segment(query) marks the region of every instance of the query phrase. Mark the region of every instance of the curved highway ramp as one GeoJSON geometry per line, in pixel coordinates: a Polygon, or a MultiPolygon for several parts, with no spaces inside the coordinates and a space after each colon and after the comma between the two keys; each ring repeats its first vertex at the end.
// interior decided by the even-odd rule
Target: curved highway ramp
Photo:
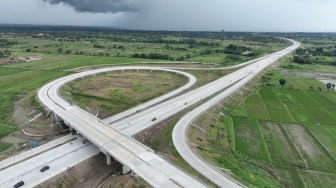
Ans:
{"type": "Polygon", "coordinates": [[[112,157],[124,165],[123,172],[126,173],[131,169],[137,174],[154,187],[188,187],[193,188],[206,187],[205,185],[164,160],[155,154],[152,150],[131,137],[124,134],[117,130],[107,126],[103,121],[83,110],[63,100],[58,94],[59,88],[65,83],[72,79],[76,79],[74,75],[73,75],[56,80],[48,84],[41,88],[38,94],[40,99],[57,117],[62,119],[65,123],[88,139],[104,153],[107,155],[107,163],[110,163],[112,157]]]}

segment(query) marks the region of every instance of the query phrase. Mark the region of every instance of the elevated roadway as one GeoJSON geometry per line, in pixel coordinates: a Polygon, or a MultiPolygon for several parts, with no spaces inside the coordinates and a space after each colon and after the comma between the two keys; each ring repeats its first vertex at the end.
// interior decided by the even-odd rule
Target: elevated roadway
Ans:
{"type": "MultiPolygon", "coordinates": [[[[82,76],[86,76],[88,72],[81,73],[72,75],[50,82],[39,90],[38,95],[39,99],[60,119],[64,120],[64,123],[74,129],[98,147],[100,151],[106,154],[107,158],[107,164],[111,163],[112,158],[124,165],[123,171],[126,173],[131,169],[154,187],[206,187],[202,183],[165,161],[156,155],[151,149],[123,133],[115,129],[107,127],[103,121],[76,106],[69,103],[61,98],[58,94],[60,87],[69,82],[82,76]]],[[[90,73],[97,71],[100,70],[96,70],[90,73]]]]}

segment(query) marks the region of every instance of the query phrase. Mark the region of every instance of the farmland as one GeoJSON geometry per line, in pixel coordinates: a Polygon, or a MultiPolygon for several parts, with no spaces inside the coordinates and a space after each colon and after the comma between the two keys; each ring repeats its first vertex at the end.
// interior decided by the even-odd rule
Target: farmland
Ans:
{"type": "MultiPolygon", "coordinates": [[[[296,76],[284,76],[278,70],[268,72],[255,82],[250,82],[248,87],[239,94],[232,95],[236,102],[226,101],[210,115],[201,115],[191,127],[192,146],[203,158],[208,159],[227,173],[249,187],[281,187],[287,185],[294,187],[331,187],[335,185],[336,173],[335,155],[336,131],[336,112],[335,108],[336,94],[326,89],[325,85],[313,79],[296,76]],[[283,86],[279,85],[278,78],[284,78],[288,82],[283,86]]],[[[144,62],[203,62],[211,64],[198,64],[199,67],[220,67],[237,64],[282,49],[290,43],[270,37],[262,37],[252,34],[223,33],[153,32],[90,31],[80,32],[54,31],[41,31],[42,35],[34,33],[5,30],[0,37],[13,42],[13,46],[0,47],[0,51],[10,51],[10,56],[1,59],[30,56],[40,56],[43,60],[28,62],[19,62],[2,65],[0,71],[0,138],[5,136],[19,129],[12,119],[14,108],[14,103],[24,98],[36,99],[36,90],[49,81],[74,73],[74,68],[95,65],[103,66],[136,64],[144,62]],[[241,55],[246,50],[254,51],[252,55],[241,55]]],[[[118,72],[118,74],[99,75],[78,80],[62,88],[62,95],[71,101],[101,118],[117,113],[169,91],[185,83],[184,79],[168,74],[141,72],[118,72]]],[[[217,71],[189,71],[198,78],[195,88],[221,77],[231,71],[216,70],[217,71]]],[[[287,62],[280,67],[291,69],[290,73],[308,69],[312,71],[335,71],[334,66],[305,65],[287,62]]],[[[163,152],[176,154],[171,146],[170,131],[158,133],[158,138],[151,145],[155,147],[165,145],[163,152]],[[163,136],[167,143],[161,144],[163,136]]],[[[0,143],[0,151],[5,150],[12,145],[0,143]]],[[[331,62],[332,59],[320,56],[321,60],[331,62]]],[[[170,123],[169,130],[174,126],[170,123]]]]}
{"type": "Polygon", "coordinates": [[[336,138],[334,134],[334,128],[336,120],[334,114],[336,103],[334,99],[336,93],[325,91],[310,90],[310,86],[319,87],[326,87],[318,81],[310,79],[295,79],[285,78],[293,85],[289,88],[280,86],[266,87],[262,88],[258,91],[248,96],[246,100],[232,112],[235,150],[237,154],[249,160],[252,159],[260,162],[274,170],[275,174],[290,185],[296,187],[304,187],[305,184],[310,183],[316,187],[325,187],[317,182],[310,182],[319,175],[324,178],[328,178],[335,179],[336,166],[335,157],[335,147],[336,138]],[[264,143],[258,141],[259,149],[267,150],[270,156],[268,161],[263,158],[264,152],[255,150],[256,143],[251,138],[264,141],[264,143]],[[252,112],[247,114],[242,123],[239,115],[245,108],[249,113],[249,107],[252,112]],[[260,127],[260,132],[253,130],[252,127],[260,127]],[[306,170],[301,169],[314,169],[316,173],[306,170]],[[332,174],[323,174],[324,171],[333,172],[332,174]],[[245,147],[237,147],[243,142],[245,147]],[[261,148],[265,143],[266,149],[261,148]],[[268,113],[269,119],[265,118],[268,113]]]}
{"type": "Polygon", "coordinates": [[[272,175],[274,179],[259,176],[254,173],[253,177],[258,178],[270,187],[276,187],[274,180],[288,187],[333,187],[336,177],[336,165],[335,150],[336,136],[335,120],[336,93],[327,89],[326,85],[315,79],[308,77],[293,76],[293,74],[304,75],[306,72],[298,73],[284,72],[288,75],[283,75],[277,70],[269,70],[261,76],[253,81],[245,88],[233,95],[228,99],[223,101],[223,106],[217,106],[207,112],[214,117],[219,118],[200,122],[210,116],[205,114],[201,116],[195,122],[209,134],[202,134],[196,127],[191,128],[190,137],[196,145],[199,145],[202,149],[197,148],[193,149],[200,154],[203,158],[221,167],[231,170],[229,174],[235,177],[240,181],[252,187],[262,187],[249,178],[244,173],[250,172],[244,162],[250,162],[272,175]],[[278,83],[281,78],[287,81],[283,87],[278,83]],[[233,160],[232,155],[238,159],[233,160]],[[227,134],[223,135],[226,128],[227,134]],[[235,176],[239,174],[240,178],[235,176]]]}

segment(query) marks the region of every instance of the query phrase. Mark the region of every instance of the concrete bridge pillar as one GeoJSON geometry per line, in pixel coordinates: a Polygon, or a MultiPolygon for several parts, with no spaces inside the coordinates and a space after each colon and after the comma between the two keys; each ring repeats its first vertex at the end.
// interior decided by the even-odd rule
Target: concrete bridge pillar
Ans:
{"type": "Polygon", "coordinates": [[[123,165],[122,169],[122,173],[123,175],[129,173],[131,170],[131,168],[125,165],[123,165]]]}
{"type": "Polygon", "coordinates": [[[54,120],[56,124],[58,120],[58,117],[54,112],[54,120]]]}
{"type": "Polygon", "coordinates": [[[111,165],[112,161],[112,156],[107,153],[106,155],[107,159],[107,165],[111,165]]]}

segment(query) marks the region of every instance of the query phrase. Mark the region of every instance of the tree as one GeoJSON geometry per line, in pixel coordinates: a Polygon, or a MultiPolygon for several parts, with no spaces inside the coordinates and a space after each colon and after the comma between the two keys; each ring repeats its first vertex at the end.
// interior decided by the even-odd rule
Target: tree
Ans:
{"type": "Polygon", "coordinates": [[[286,84],[286,80],[282,79],[280,79],[279,82],[281,86],[284,86],[286,84]]]}
{"type": "Polygon", "coordinates": [[[62,48],[59,48],[58,51],[58,53],[62,53],[63,49],[62,51],[62,48]]]}
{"type": "Polygon", "coordinates": [[[64,53],[69,54],[73,51],[71,50],[65,50],[67,51],[64,53]]]}
{"type": "Polygon", "coordinates": [[[329,89],[330,89],[332,85],[331,84],[330,82],[326,84],[328,90],[329,89]]]}
{"type": "Polygon", "coordinates": [[[332,84],[332,88],[335,89],[335,84],[332,84]]]}
{"type": "Polygon", "coordinates": [[[31,52],[31,49],[26,49],[26,52],[31,52]]]}
{"type": "Polygon", "coordinates": [[[315,88],[312,86],[310,86],[310,90],[313,90],[315,88]]]}
{"type": "Polygon", "coordinates": [[[322,90],[319,86],[318,88],[320,92],[322,90]]]}

